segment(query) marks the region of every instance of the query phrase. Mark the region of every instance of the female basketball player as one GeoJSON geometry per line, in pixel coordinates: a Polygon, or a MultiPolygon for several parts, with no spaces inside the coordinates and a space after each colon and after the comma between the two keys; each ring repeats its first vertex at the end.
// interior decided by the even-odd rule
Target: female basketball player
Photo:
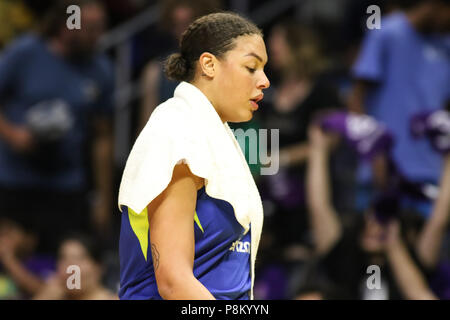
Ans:
{"type": "Polygon", "coordinates": [[[119,296],[124,299],[253,299],[254,264],[262,226],[263,213],[260,197],[244,157],[227,122],[241,122],[250,120],[269,83],[263,69],[267,61],[267,54],[261,31],[252,23],[239,15],[231,13],[215,13],[200,18],[193,22],[184,33],[180,42],[180,52],[172,55],[166,61],[165,70],[167,77],[182,82],[176,89],[173,97],[157,107],[133,147],[123,174],[119,195],[119,206],[122,212],[120,243],[121,284],[119,296]]]}

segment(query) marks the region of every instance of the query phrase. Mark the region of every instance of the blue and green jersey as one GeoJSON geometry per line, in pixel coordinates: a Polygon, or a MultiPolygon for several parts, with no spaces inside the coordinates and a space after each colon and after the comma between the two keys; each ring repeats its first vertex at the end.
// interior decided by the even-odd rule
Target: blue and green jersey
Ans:
{"type": "MultiPolygon", "coordinates": [[[[250,262],[250,254],[251,232],[244,233],[244,229],[235,218],[233,207],[226,201],[210,197],[203,188],[197,191],[197,201],[193,224],[195,239],[194,275],[211,293],[217,299],[249,299],[249,293],[251,285],[250,262]]],[[[119,249],[120,257],[120,286],[119,295],[120,299],[162,299],[158,292],[155,276],[149,240],[150,236],[147,209],[139,214],[124,206],[122,214],[119,249]]]]}

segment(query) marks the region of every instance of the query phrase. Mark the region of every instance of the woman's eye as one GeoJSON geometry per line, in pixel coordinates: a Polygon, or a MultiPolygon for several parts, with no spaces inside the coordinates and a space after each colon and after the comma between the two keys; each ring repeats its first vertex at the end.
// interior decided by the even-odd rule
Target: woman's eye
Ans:
{"type": "Polygon", "coordinates": [[[256,69],[248,67],[247,68],[250,73],[254,73],[256,70],[256,69]]]}

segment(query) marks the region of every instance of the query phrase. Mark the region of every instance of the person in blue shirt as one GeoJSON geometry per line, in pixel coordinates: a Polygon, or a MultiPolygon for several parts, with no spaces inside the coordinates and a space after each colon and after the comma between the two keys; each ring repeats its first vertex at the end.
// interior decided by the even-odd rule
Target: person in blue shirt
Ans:
{"type": "MultiPolygon", "coordinates": [[[[221,131],[227,122],[240,122],[249,121],[258,107],[257,103],[262,97],[262,91],[270,85],[263,70],[268,58],[261,32],[254,24],[238,15],[230,13],[218,13],[204,16],[193,22],[184,33],[180,43],[180,52],[169,56],[165,64],[166,75],[170,78],[182,82],[176,89],[174,98],[157,107],[133,148],[126,165],[119,195],[119,204],[122,209],[122,221],[119,245],[120,263],[120,299],[252,299],[252,283],[255,249],[252,243],[258,241],[262,223],[262,205],[257,218],[252,220],[247,232],[238,220],[235,210],[236,204],[210,196],[212,181],[191,172],[200,169],[188,161],[199,163],[202,159],[211,157],[206,153],[216,149],[202,150],[184,163],[175,164],[173,169],[169,168],[170,181],[166,187],[156,188],[162,181],[155,181],[156,171],[166,171],[165,165],[176,151],[165,147],[170,141],[170,135],[176,128],[178,121],[187,126],[186,130],[195,130],[188,115],[183,117],[183,107],[188,106],[191,113],[199,109],[212,116],[205,121],[211,120],[210,132],[202,132],[200,139],[221,131]],[[146,198],[141,201],[145,207],[142,212],[134,212],[131,208],[134,196],[136,180],[144,181],[138,188],[144,188],[143,196],[163,190],[148,203],[146,198]],[[160,161],[147,158],[144,144],[158,144],[157,154],[148,156],[164,159],[160,161]],[[132,163],[136,158],[153,161],[160,166],[156,168],[145,167],[147,161],[133,168],[132,163]],[[173,118],[159,118],[161,114],[174,109],[173,118]],[[164,124],[155,132],[156,119],[163,119],[164,124]],[[127,176],[131,172],[138,172],[138,176],[127,176]],[[148,140],[139,139],[149,133],[148,140]],[[159,145],[158,138],[163,141],[159,145]],[[151,176],[145,174],[152,171],[151,176]]],[[[238,158],[249,179],[253,179],[238,144],[233,136],[234,145],[229,141],[238,158]]],[[[259,196],[254,197],[249,193],[241,201],[261,203],[259,196]]],[[[239,176],[232,184],[246,184],[245,177],[239,176]]],[[[227,143],[231,136],[227,136],[223,143],[227,143]]],[[[213,167],[214,171],[224,169],[213,167]]],[[[204,124],[195,122],[195,126],[204,124]]],[[[222,184],[218,189],[226,187],[222,184]]]]}
{"type": "Polygon", "coordinates": [[[87,189],[91,183],[88,176],[88,146],[92,145],[94,183],[97,196],[93,210],[93,220],[101,230],[106,231],[110,217],[112,198],[112,145],[111,124],[113,86],[112,67],[106,56],[95,53],[95,46],[105,27],[105,13],[103,7],[95,0],[61,1],[50,9],[42,23],[40,32],[27,34],[15,40],[0,54],[0,215],[8,215],[11,219],[28,223],[34,227],[45,251],[54,251],[59,236],[69,229],[86,229],[90,227],[89,206],[87,202],[87,189]],[[81,6],[81,30],[66,27],[67,7],[72,4],[81,6]]]}
{"type": "MultiPolygon", "coordinates": [[[[349,100],[349,109],[356,112],[366,112],[385,124],[394,133],[395,143],[392,158],[399,173],[412,183],[430,183],[436,185],[439,179],[441,168],[441,159],[426,142],[413,139],[408,129],[411,115],[420,111],[446,108],[450,100],[450,57],[444,34],[450,31],[449,1],[443,0],[430,1],[416,0],[407,2],[408,6],[405,10],[392,12],[381,20],[381,28],[368,31],[361,47],[359,55],[351,71],[355,81],[349,100]]],[[[377,160],[372,180],[371,170],[366,166],[360,166],[359,179],[362,185],[374,181],[378,187],[386,184],[386,165],[377,160]]],[[[421,203],[405,200],[426,216],[430,210],[430,203],[421,203]]]]}

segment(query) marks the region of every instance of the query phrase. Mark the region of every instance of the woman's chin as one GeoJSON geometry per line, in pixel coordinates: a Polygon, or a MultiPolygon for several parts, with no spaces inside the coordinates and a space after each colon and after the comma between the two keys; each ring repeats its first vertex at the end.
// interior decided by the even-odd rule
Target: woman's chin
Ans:
{"type": "Polygon", "coordinates": [[[237,122],[246,122],[250,121],[253,117],[253,111],[250,110],[244,114],[240,115],[239,120],[240,121],[234,121],[237,122]]]}

